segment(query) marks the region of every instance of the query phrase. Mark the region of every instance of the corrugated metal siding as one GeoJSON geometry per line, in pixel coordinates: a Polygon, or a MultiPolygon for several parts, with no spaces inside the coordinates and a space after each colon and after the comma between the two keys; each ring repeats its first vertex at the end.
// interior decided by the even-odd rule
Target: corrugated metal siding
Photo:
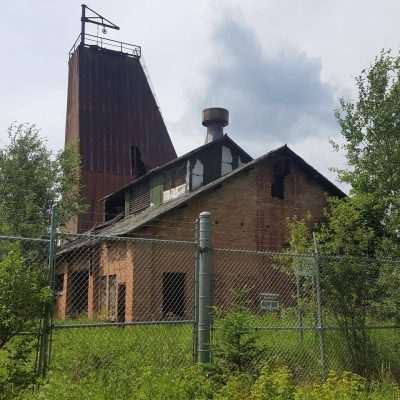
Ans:
{"type": "Polygon", "coordinates": [[[79,221],[79,231],[83,231],[95,223],[101,221],[102,206],[97,202],[100,198],[132,180],[131,172],[130,147],[137,146],[147,169],[166,163],[177,156],[139,60],[106,50],[79,47],[71,58],[69,64],[68,104],[67,109],[66,143],[74,139],[79,139],[82,162],[84,193],[90,208],[84,217],[85,221],[79,221]]]}

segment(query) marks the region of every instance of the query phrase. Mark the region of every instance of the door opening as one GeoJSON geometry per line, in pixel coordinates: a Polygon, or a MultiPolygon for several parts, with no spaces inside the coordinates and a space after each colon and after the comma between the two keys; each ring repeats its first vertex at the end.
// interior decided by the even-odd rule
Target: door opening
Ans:
{"type": "Polygon", "coordinates": [[[170,318],[174,318],[183,319],[185,312],[185,273],[171,272],[163,273],[162,290],[162,309],[163,317],[170,318]]]}
{"type": "Polygon", "coordinates": [[[118,322],[125,322],[126,301],[126,285],[124,284],[118,284],[118,309],[117,314],[118,318],[118,322]]]}
{"type": "Polygon", "coordinates": [[[88,309],[88,287],[89,275],[88,271],[81,271],[77,272],[72,272],[69,277],[68,288],[68,313],[70,317],[81,317],[87,315],[88,309]]]}

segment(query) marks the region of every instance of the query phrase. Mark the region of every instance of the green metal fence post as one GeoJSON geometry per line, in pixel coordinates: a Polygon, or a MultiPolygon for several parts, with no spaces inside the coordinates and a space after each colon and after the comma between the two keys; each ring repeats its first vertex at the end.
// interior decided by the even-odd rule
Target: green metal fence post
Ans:
{"type": "Polygon", "coordinates": [[[320,276],[319,259],[317,242],[315,234],[313,233],[314,246],[315,258],[315,280],[316,290],[317,320],[317,324],[316,328],[318,332],[319,336],[320,352],[320,358],[322,377],[325,380],[327,376],[326,365],[325,342],[325,329],[323,321],[322,308],[321,298],[320,281],[320,276]]]}
{"type": "Polygon", "coordinates": [[[199,280],[198,299],[198,361],[201,363],[208,363],[211,359],[210,339],[211,327],[211,279],[212,275],[211,254],[211,229],[210,218],[211,214],[208,212],[202,212],[199,217],[199,269],[198,276],[199,280]]]}
{"type": "Polygon", "coordinates": [[[195,224],[195,253],[194,276],[194,310],[193,339],[193,362],[197,363],[198,359],[198,353],[197,355],[198,347],[198,314],[199,306],[198,308],[199,278],[199,253],[200,255],[199,248],[199,221],[200,220],[196,219],[195,224]]]}
{"type": "Polygon", "coordinates": [[[53,298],[55,286],[55,245],[56,240],[55,217],[55,210],[53,206],[51,213],[51,217],[49,237],[49,247],[48,264],[47,279],[52,295],[49,303],[47,303],[44,309],[41,325],[41,329],[38,364],[38,374],[43,377],[45,377],[48,370],[50,350],[50,344],[51,326],[52,310],[54,298],[53,298]]]}

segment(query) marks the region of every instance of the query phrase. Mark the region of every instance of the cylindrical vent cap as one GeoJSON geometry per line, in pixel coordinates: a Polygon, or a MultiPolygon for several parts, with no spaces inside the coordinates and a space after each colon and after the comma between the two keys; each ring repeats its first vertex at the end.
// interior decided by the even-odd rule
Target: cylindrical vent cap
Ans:
{"type": "Polygon", "coordinates": [[[221,127],[221,128],[227,126],[229,123],[229,113],[227,109],[218,107],[211,107],[213,108],[208,108],[203,110],[202,114],[203,114],[202,122],[203,126],[207,127],[211,125],[215,125],[221,127]]]}

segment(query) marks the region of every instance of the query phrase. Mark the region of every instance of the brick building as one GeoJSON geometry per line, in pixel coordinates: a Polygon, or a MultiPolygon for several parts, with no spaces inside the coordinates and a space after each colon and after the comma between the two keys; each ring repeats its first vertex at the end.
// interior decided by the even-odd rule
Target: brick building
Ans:
{"type": "MultiPolygon", "coordinates": [[[[222,133],[222,127],[228,123],[227,110],[219,109],[205,110],[203,124],[208,125],[207,144],[149,171],[102,199],[105,221],[90,232],[94,236],[80,238],[66,245],[60,250],[57,272],[59,287],[57,310],[59,318],[84,315],[103,320],[156,320],[168,318],[191,319],[193,301],[194,246],[189,243],[169,243],[161,240],[193,241],[193,224],[201,211],[211,211],[213,227],[213,247],[218,248],[244,248],[248,250],[279,250],[287,245],[287,219],[310,212],[314,222],[320,218],[328,196],[344,197],[344,193],[285,145],[254,160],[230,138],[222,133]],[[159,241],[137,239],[152,237],[159,241]]],[[[240,275],[252,290],[254,300],[261,293],[275,293],[282,296],[283,287],[288,287],[284,276],[271,268],[271,261],[237,255],[233,260],[217,250],[215,256],[216,273],[219,277],[215,300],[221,304],[230,301],[228,291],[224,289],[224,281],[240,275]]]]}
{"type": "Polygon", "coordinates": [[[141,47],[95,36],[85,33],[85,22],[98,23],[99,14],[82,5],[82,31],[69,54],[69,75],[65,143],[77,145],[82,162],[81,178],[83,195],[88,205],[88,212],[78,215],[67,224],[66,231],[75,235],[58,249],[56,273],[57,293],[56,309],[58,318],[83,317],[100,320],[123,321],[174,319],[191,319],[193,307],[193,282],[195,258],[194,223],[201,211],[210,211],[212,216],[214,256],[217,276],[216,301],[220,304],[230,301],[231,294],[224,284],[226,280],[239,277],[246,282],[254,301],[264,292],[283,296],[282,289],[287,283],[284,276],[266,258],[240,254],[228,257],[220,248],[244,248],[248,250],[279,250],[287,243],[287,219],[295,215],[303,216],[308,210],[316,222],[320,217],[328,196],[345,196],[338,188],[286,146],[281,147],[255,159],[223,132],[229,118],[228,111],[219,107],[203,110],[203,125],[207,127],[206,143],[183,156],[177,157],[142,63],[141,47]],[[85,18],[85,9],[98,15],[85,18]]]}

